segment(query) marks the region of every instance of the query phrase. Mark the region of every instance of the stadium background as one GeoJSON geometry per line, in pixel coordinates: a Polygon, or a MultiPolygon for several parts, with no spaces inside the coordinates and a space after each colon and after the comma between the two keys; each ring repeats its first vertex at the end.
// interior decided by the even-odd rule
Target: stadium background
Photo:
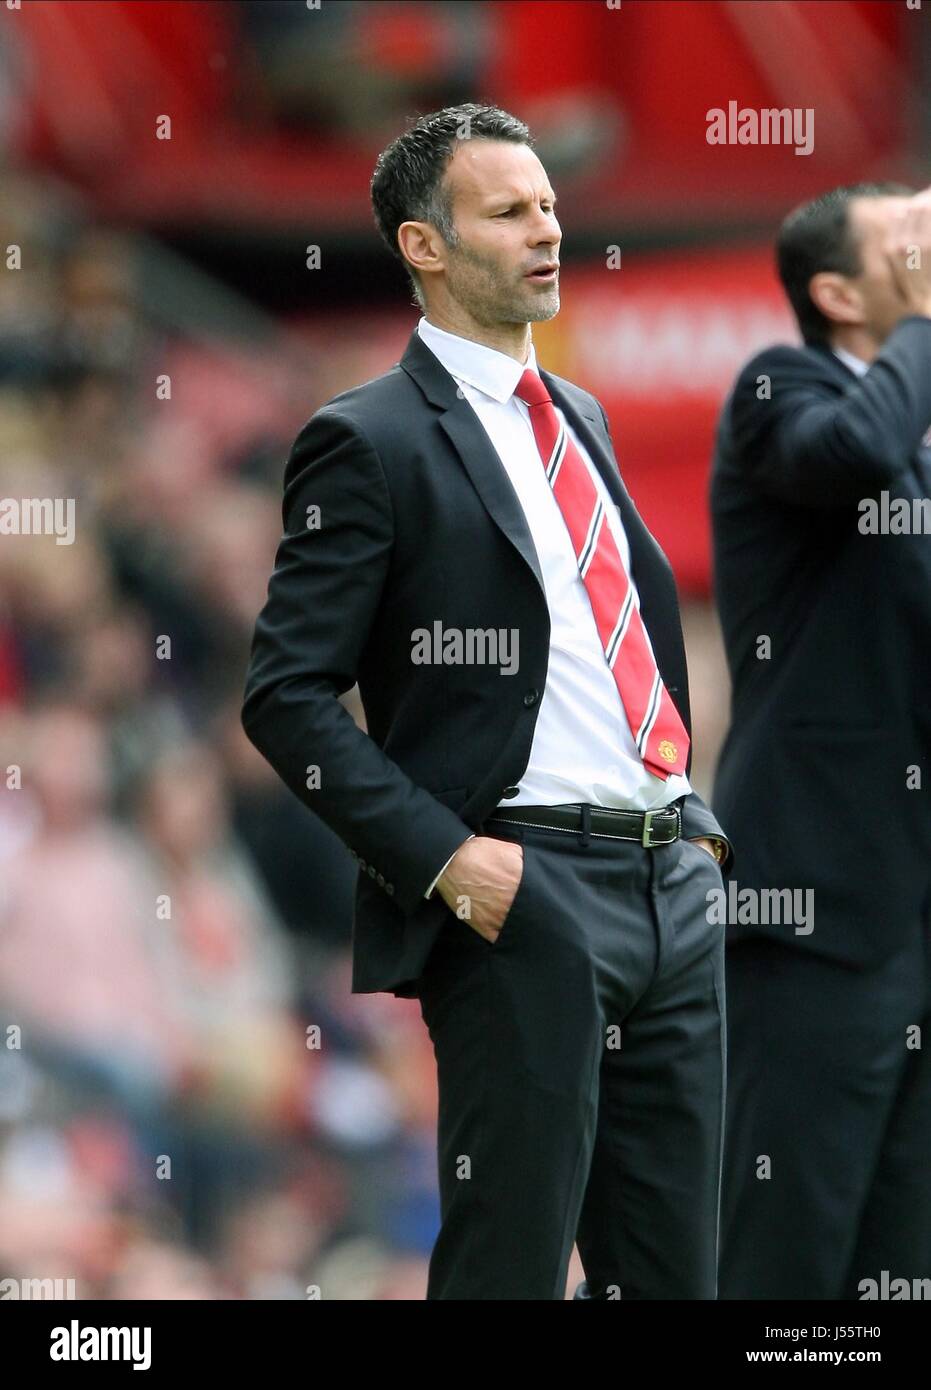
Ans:
{"type": "Polygon", "coordinates": [[[72,546],[48,536],[0,535],[0,1279],[74,1278],[77,1298],[304,1298],[310,1284],[332,1299],[421,1299],[437,1224],[434,1063],[416,1002],[349,994],[348,948],[355,867],[340,842],[284,789],[239,728],[247,648],[280,535],[280,473],[293,436],[320,403],[396,362],[417,317],[402,271],[377,242],[367,185],[376,153],[413,114],[459,100],[490,100],[527,119],[561,202],[563,311],[534,333],[542,364],[593,390],[607,407],[626,483],[678,573],[693,687],[696,787],[707,795],[727,714],[727,680],[711,604],[705,492],[716,414],[737,368],[759,345],[796,337],[771,269],[773,229],[789,206],[833,184],[876,177],[929,183],[931,6],[832,0],[622,0],[383,3],[224,0],[27,0],[0,12],[0,497],[74,497],[78,530],[72,546]],[[705,112],[728,105],[814,109],[815,150],[707,145],[705,112]],[[171,116],[171,139],[155,138],[161,116],[171,116]]]}

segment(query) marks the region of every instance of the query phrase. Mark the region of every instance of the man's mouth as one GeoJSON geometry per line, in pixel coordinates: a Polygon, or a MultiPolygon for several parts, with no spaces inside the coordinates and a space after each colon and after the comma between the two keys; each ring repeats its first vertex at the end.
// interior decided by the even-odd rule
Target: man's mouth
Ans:
{"type": "Polygon", "coordinates": [[[558,264],[552,263],[548,263],[547,265],[537,268],[533,271],[528,273],[525,278],[533,279],[542,283],[550,283],[556,280],[558,273],[558,264]]]}

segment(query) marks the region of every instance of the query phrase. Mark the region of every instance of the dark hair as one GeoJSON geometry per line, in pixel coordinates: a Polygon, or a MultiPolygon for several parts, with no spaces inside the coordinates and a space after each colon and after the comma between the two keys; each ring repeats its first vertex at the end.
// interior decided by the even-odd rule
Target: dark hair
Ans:
{"type": "Polygon", "coordinates": [[[827,343],[831,324],[813,302],[809,292],[810,279],[817,273],[827,271],[855,277],[862,269],[857,239],[849,219],[849,205],[853,199],[913,195],[913,189],[896,182],[862,183],[836,188],[793,210],[782,223],[776,245],[778,273],[799,325],[804,341],[808,344],[827,343]]]}
{"type": "Polygon", "coordinates": [[[532,145],[529,129],[522,121],[498,107],[473,103],[464,103],[421,116],[379,154],[371,182],[370,191],[376,226],[391,252],[405,265],[419,303],[425,308],[418,276],[401,253],[397,239],[398,226],[409,220],[430,222],[449,246],[458,245],[458,238],[453,221],[452,201],[443,176],[458,139],[479,138],[532,145]]]}

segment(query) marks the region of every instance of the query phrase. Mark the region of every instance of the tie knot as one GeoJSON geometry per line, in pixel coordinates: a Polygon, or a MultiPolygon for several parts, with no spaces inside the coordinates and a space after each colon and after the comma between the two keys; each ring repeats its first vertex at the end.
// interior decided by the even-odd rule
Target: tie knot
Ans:
{"type": "Polygon", "coordinates": [[[551,402],[551,398],[544,384],[538,374],[532,369],[528,368],[523,374],[515,390],[514,394],[529,406],[539,405],[551,402]]]}

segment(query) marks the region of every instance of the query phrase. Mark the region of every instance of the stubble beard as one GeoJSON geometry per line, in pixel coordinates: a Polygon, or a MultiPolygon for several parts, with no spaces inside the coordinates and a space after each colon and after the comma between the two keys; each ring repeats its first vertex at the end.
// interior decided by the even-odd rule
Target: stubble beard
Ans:
{"type": "Polygon", "coordinates": [[[544,290],[534,286],[522,277],[509,277],[502,273],[496,263],[460,245],[454,251],[455,269],[449,277],[450,288],[456,298],[478,324],[489,327],[504,323],[524,324],[551,320],[559,311],[560,303],[558,281],[544,290]]]}

